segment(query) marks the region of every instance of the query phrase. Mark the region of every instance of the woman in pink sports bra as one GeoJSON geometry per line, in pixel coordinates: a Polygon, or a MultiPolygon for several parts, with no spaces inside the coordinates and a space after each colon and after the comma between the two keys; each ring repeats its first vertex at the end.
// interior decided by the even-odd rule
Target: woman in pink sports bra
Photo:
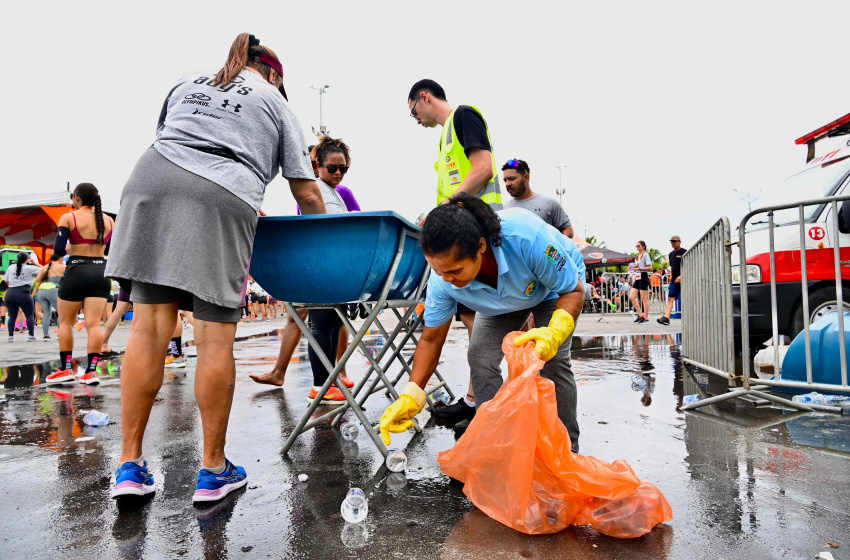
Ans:
{"type": "Polygon", "coordinates": [[[111,290],[111,281],[104,276],[108,247],[114,225],[112,219],[102,212],[101,201],[97,188],[88,182],[77,185],[71,198],[75,210],[60,219],[53,253],[60,256],[66,255],[66,247],[70,242],[70,253],[65,274],[60,283],[58,297],[60,368],[46,377],[45,383],[62,383],[73,382],[75,377],[72,367],[73,329],[78,311],[82,306],[88,335],[87,346],[88,360],[86,369],[79,381],[85,384],[99,384],[97,369],[103,339],[100,318],[111,290]]]}

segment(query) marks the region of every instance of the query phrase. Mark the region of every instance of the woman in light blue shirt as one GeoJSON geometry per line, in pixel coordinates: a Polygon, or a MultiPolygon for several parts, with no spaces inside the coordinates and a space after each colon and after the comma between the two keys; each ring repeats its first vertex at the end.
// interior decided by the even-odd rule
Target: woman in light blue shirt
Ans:
{"type": "Polygon", "coordinates": [[[579,429],[576,414],[576,386],[570,364],[570,337],[584,302],[583,278],[586,270],[581,255],[572,241],[532,213],[522,209],[507,209],[497,213],[475,196],[457,192],[447,203],[437,207],[427,217],[420,236],[420,245],[432,270],[425,303],[425,328],[416,349],[410,381],[399,399],[385,411],[380,424],[385,443],[390,444],[389,431],[400,432],[412,427],[412,419],[425,405],[423,388],[437,365],[457,304],[462,303],[477,312],[468,352],[472,383],[477,407],[492,399],[503,383],[500,369],[502,340],[510,332],[520,330],[532,312],[537,323],[549,326],[533,329],[516,340],[519,344],[535,339],[537,352],[546,363],[540,374],[555,383],[559,417],[568,429],[573,451],[578,452],[579,429]]]}

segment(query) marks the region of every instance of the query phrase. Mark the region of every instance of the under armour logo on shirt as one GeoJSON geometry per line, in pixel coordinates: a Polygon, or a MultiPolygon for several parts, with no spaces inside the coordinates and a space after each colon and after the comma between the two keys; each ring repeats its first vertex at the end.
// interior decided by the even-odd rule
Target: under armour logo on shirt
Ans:
{"type": "Polygon", "coordinates": [[[234,112],[238,113],[240,108],[243,107],[239,104],[233,105],[229,103],[229,100],[225,99],[221,106],[226,109],[228,107],[233,107],[234,112]]]}

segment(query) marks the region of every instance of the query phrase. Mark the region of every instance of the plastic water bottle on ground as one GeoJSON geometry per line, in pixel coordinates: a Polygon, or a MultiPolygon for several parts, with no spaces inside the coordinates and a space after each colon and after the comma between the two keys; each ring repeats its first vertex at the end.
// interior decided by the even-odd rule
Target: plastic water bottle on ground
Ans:
{"type": "Polygon", "coordinates": [[[436,406],[448,405],[450,401],[450,398],[447,392],[440,388],[433,392],[431,395],[435,405],[436,406]]]}
{"type": "Polygon", "coordinates": [[[406,469],[407,459],[406,455],[401,450],[389,449],[386,461],[386,465],[391,472],[401,472],[406,469]]]}
{"type": "Polygon", "coordinates": [[[359,429],[357,425],[353,423],[345,422],[340,425],[340,431],[342,436],[344,440],[349,441],[353,441],[358,437],[359,433],[359,429]]]}
{"type": "Polygon", "coordinates": [[[368,502],[364,492],[358,488],[351,488],[341,506],[341,514],[347,523],[358,523],[362,521],[367,517],[368,511],[368,502]]]}
{"type": "Polygon", "coordinates": [[[109,415],[95,410],[91,410],[84,416],[83,421],[86,425],[93,426],[104,426],[108,424],[110,420],[109,415]]]}
{"type": "Polygon", "coordinates": [[[309,478],[307,474],[306,474],[303,473],[298,475],[298,480],[301,482],[306,482],[308,479],[309,478]]]}
{"type": "Polygon", "coordinates": [[[844,405],[850,402],[850,397],[837,395],[825,395],[815,392],[805,394],[792,396],[792,401],[796,403],[807,404],[838,406],[844,405]]]}
{"type": "Polygon", "coordinates": [[[698,394],[691,394],[693,395],[688,395],[684,396],[683,401],[683,405],[686,405],[692,403],[697,402],[702,400],[702,396],[698,394]]]}

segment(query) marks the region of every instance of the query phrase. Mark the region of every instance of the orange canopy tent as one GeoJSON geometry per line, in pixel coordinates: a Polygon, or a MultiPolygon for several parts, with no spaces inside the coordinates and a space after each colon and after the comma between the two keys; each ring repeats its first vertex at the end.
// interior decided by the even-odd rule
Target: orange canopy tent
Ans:
{"type": "MultiPolygon", "coordinates": [[[[25,194],[0,197],[0,245],[25,246],[31,247],[39,257],[40,263],[45,263],[52,251],[60,217],[71,211],[69,191],[25,194]]],[[[102,200],[103,211],[115,218],[118,211],[118,205],[110,201],[102,200]]]]}

